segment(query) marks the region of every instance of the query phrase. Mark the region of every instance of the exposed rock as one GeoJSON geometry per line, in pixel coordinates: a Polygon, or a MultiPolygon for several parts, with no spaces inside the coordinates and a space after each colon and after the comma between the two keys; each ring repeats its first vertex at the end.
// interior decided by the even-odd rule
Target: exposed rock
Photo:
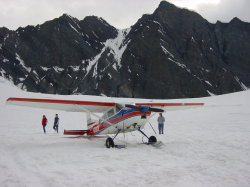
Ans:
{"type": "Polygon", "coordinates": [[[86,94],[122,97],[155,98],[176,98],[208,96],[210,94],[222,94],[246,89],[245,85],[250,87],[250,24],[235,18],[229,23],[221,23],[211,24],[195,12],[179,8],[163,0],[152,15],[143,15],[130,29],[118,30],[104,20],[95,16],[89,16],[80,21],[66,14],[60,17],[36,26],[28,26],[24,28],[19,28],[15,31],[11,31],[6,28],[0,28],[0,75],[9,79],[18,86],[29,91],[58,94],[86,94]]]}

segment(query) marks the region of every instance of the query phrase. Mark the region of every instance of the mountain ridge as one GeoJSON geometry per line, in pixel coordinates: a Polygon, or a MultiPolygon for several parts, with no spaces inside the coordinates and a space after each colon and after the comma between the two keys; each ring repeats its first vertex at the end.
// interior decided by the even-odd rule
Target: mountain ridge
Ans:
{"type": "Polygon", "coordinates": [[[19,28],[15,31],[11,31],[6,28],[0,28],[0,71],[0,75],[11,80],[16,85],[29,91],[58,94],[76,94],[103,95],[121,97],[162,98],[202,97],[212,94],[221,94],[243,90],[250,85],[250,65],[248,52],[250,37],[249,32],[250,24],[243,22],[237,18],[232,19],[229,23],[218,22],[214,24],[208,22],[197,13],[185,9],[181,9],[163,0],[157,9],[151,14],[145,14],[133,25],[128,29],[119,30],[107,23],[104,19],[93,16],[87,16],[81,21],[66,14],[40,25],[19,28]],[[235,51],[234,46],[238,46],[239,50],[235,51]],[[238,64],[237,56],[242,61],[238,64]]]}

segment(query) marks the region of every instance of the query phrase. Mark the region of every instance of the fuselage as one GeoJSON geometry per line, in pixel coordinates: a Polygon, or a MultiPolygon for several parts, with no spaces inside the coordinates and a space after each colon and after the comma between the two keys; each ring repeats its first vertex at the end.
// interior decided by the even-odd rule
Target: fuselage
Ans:
{"type": "Polygon", "coordinates": [[[144,112],[140,111],[130,108],[123,108],[118,112],[111,116],[106,119],[95,122],[88,124],[89,135],[96,135],[111,134],[115,134],[118,132],[129,132],[137,130],[143,128],[147,121],[147,119],[151,114],[151,112],[147,111],[144,112]]]}

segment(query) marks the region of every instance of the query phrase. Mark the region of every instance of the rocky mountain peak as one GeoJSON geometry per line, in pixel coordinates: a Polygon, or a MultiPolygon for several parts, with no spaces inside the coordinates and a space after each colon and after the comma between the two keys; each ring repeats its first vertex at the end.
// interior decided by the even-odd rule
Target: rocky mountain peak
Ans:
{"type": "Polygon", "coordinates": [[[3,43],[6,38],[6,36],[12,32],[14,31],[11,31],[7,28],[6,27],[2,27],[1,29],[0,27],[0,43],[3,43]]]}
{"type": "Polygon", "coordinates": [[[192,27],[203,27],[208,24],[207,20],[205,20],[202,16],[197,13],[193,11],[188,10],[184,8],[179,8],[172,4],[166,1],[162,1],[159,6],[154,12],[152,16],[154,17],[154,19],[164,24],[170,28],[179,31],[184,32],[185,28],[189,34],[192,30],[191,26],[192,27]]]}
{"type": "Polygon", "coordinates": [[[237,17],[234,17],[230,22],[230,23],[234,24],[238,24],[243,22],[237,17]]]}
{"type": "Polygon", "coordinates": [[[165,10],[166,11],[168,9],[178,9],[174,4],[170,3],[167,1],[161,1],[157,9],[155,10],[157,11],[161,10],[165,10]]]}
{"type": "Polygon", "coordinates": [[[81,21],[85,22],[89,22],[87,23],[94,22],[105,22],[105,24],[108,24],[103,18],[92,15],[93,16],[87,16],[81,21]]]}
{"type": "Polygon", "coordinates": [[[153,14],[144,15],[130,29],[118,30],[103,19],[96,16],[88,16],[80,20],[66,14],[37,26],[28,26],[11,32],[6,28],[0,28],[0,75],[10,80],[21,88],[31,91],[58,94],[78,94],[101,95],[124,97],[157,98],[170,98],[199,97],[238,91],[246,89],[245,84],[250,87],[250,64],[249,60],[250,40],[250,25],[235,18],[229,23],[221,23],[211,24],[195,12],[179,8],[163,0],[153,14]]]}

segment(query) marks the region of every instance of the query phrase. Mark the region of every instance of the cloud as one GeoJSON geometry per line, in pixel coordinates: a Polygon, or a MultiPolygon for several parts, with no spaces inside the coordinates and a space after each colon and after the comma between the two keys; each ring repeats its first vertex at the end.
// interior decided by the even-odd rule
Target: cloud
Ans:
{"type": "Polygon", "coordinates": [[[68,14],[81,20],[85,17],[90,15],[94,15],[102,17],[111,24],[119,28],[125,28],[129,27],[133,24],[145,13],[152,13],[157,7],[161,0],[70,0],[72,1],[64,0],[41,0],[37,1],[31,0],[0,0],[0,27],[5,26],[11,29],[15,29],[19,27],[19,26],[34,25],[40,24],[48,20],[50,20],[60,16],[64,13],[68,13],[68,14]]]}
{"type": "Polygon", "coordinates": [[[169,0],[169,2],[171,2],[178,6],[187,8],[195,11],[201,15],[206,19],[211,22],[214,23],[218,20],[222,21],[223,22],[228,22],[234,18],[235,17],[237,17],[244,21],[249,22],[250,20],[250,13],[249,9],[250,5],[250,1],[248,0],[169,0]]]}
{"type": "Polygon", "coordinates": [[[199,5],[206,5],[204,6],[211,5],[215,5],[219,3],[221,1],[219,0],[169,0],[169,2],[170,2],[176,5],[176,6],[183,7],[193,10],[196,10],[199,5]]]}
{"type": "Polygon", "coordinates": [[[204,5],[200,5],[198,6],[196,11],[199,12],[199,13],[210,21],[213,22],[217,22],[215,21],[219,20],[223,22],[228,22],[234,18],[235,17],[237,17],[242,20],[248,22],[250,21],[250,13],[249,9],[250,5],[250,1],[248,0],[220,0],[220,1],[218,4],[214,5],[210,5],[208,6],[204,5]]]}
{"type": "MultiPolygon", "coordinates": [[[[34,25],[41,24],[46,21],[51,20],[62,15],[63,13],[67,13],[74,17],[78,18],[80,20],[89,15],[95,15],[103,18],[109,23],[117,28],[127,28],[134,24],[143,14],[152,14],[159,4],[161,0],[70,0],[41,0],[37,1],[33,0],[0,0],[0,27],[6,26],[7,28],[15,30],[20,26],[24,27],[28,25],[34,25]]],[[[206,19],[211,22],[219,20],[226,22],[230,21],[234,17],[238,17],[245,21],[250,21],[250,17],[248,7],[250,7],[250,0],[175,0],[168,0],[176,5],[187,7],[194,10],[200,14],[206,19]]]]}

